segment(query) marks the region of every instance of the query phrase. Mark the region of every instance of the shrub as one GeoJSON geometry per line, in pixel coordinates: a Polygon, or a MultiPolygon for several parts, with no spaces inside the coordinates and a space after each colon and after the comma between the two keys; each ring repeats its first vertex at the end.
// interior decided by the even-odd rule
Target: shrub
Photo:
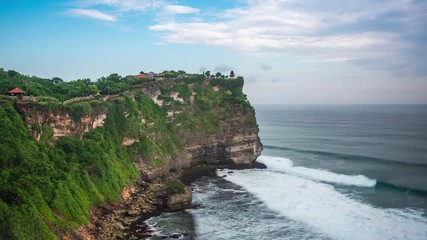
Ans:
{"type": "Polygon", "coordinates": [[[165,166],[166,165],[166,161],[160,158],[156,158],[154,161],[154,165],[159,168],[161,168],[165,166]]]}
{"type": "Polygon", "coordinates": [[[74,104],[73,104],[70,106],[71,110],[71,116],[74,122],[79,122],[83,116],[87,115],[91,115],[92,109],[91,105],[87,102],[79,102],[74,104]]]}
{"type": "Polygon", "coordinates": [[[177,194],[181,194],[185,193],[185,186],[180,180],[176,179],[175,179],[171,181],[170,181],[167,186],[167,193],[169,196],[177,194]]]}

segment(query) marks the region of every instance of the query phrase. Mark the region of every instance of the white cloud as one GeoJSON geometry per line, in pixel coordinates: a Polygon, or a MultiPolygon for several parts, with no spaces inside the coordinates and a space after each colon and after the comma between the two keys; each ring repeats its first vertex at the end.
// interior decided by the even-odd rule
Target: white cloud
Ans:
{"type": "Polygon", "coordinates": [[[97,10],[89,9],[69,9],[71,10],[67,11],[67,14],[78,17],[82,17],[95,19],[103,21],[112,22],[116,22],[117,20],[118,19],[114,16],[97,10]]]}
{"type": "Polygon", "coordinates": [[[164,11],[165,13],[174,15],[177,14],[187,14],[198,13],[199,11],[199,9],[190,7],[189,6],[175,5],[168,5],[164,7],[164,11]]]}
{"type": "MultiPolygon", "coordinates": [[[[352,1],[332,0],[326,1],[308,0],[242,0],[243,4],[239,7],[219,11],[212,15],[200,15],[201,19],[194,20],[190,18],[172,19],[160,19],[157,24],[150,26],[149,29],[160,33],[162,43],[203,44],[224,47],[250,54],[286,54],[290,53],[309,56],[320,54],[324,55],[323,62],[350,62],[359,64],[368,61],[371,66],[373,62],[378,61],[375,65],[395,69],[397,65],[390,65],[397,59],[408,59],[398,64],[412,65],[413,57],[406,56],[413,49],[420,49],[420,42],[408,41],[418,35],[419,40],[425,38],[425,27],[427,27],[427,2],[410,0],[386,0],[378,1],[366,0],[352,1]]],[[[420,67],[410,67],[415,70],[420,67]]]]}
{"type": "MultiPolygon", "coordinates": [[[[79,17],[83,17],[95,19],[104,21],[113,22],[117,22],[120,17],[130,13],[131,12],[140,12],[145,11],[149,9],[155,9],[160,8],[164,6],[166,0],[77,0],[71,3],[77,8],[68,10],[66,14],[79,17]],[[105,13],[106,9],[110,12],[114,13],[114,15],[105,13]]],[[[128,27],[124,26],[120,26],[127,31],[128,27]]]]}
{"type": "Polygon", "coordinates": [[[244,26],[238,22],[224,22],[212,23],[203,22],[199,23],[171,23],[154,25],[149,27],[150,30],[163,32],[167,32],[162,40],[168,43],[183,43],[215,45],[229,47],[245,52],[264,52],[289,49],[290,48],[322,48],[345,49],[356,49],[381,44],[386,44],[389,40],[380,34],[371,33],[349,34],[343,34],[331,36],[315,36],[284,33],[277,32],[275,33],[263,34],[263,32],[273,32],[275,27],[266,26],[264,27],[256,26],[252,27],[248,26],[244,26]]]}
{"type": "Polygon", "coordinates": [[[380,34],[368,32],[345,34],[344,33],[323,35],[318,33],[323,30],[328,29],[333,23],[326,20],[323,13],[318,14],[290,8],[287,4],[292,1],[267,0],[263,1],[259,0],[249,0],[247,6],[227,10],[219,14],[219,20],[215,21],[182,22],[170,21],[151,26],[150,29],[154,31],[164,32],[163,41],[167,43],[199,43],[211,45],[225,46],[245,52],[262,52],[274,50],[285,50],[291,48],[323,48],[356,49],[381,44],[385,44],[389,40],[380,34]]]}
{"type": "Polygon", "coordinates": [[[355,58],[347,57],[338,57],[320,56],[314,56],[313,58],[309,59],[305,59],[300,61],[300,62],[305,63],[311,63],[328,62],[338,62],[336,63],[345,62],[349,62],[355,60],[355,58]]]}
{"type": "Polygon", "coordinates": [[[143,11],[147,9],[154,8],[158,8],[164,5],[166,1],[162,0],[82,0],[81,4],[92,6],[97,6],[101,5],[108,6],[115,8],[121,11],[143,11]]]}

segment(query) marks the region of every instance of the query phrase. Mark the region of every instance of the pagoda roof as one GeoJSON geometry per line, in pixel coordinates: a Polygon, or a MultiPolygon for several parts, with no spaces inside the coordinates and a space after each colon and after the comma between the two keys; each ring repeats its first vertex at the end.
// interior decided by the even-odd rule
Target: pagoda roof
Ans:
{"type": "Polygon", "coordinates": [[[12,90],[8,92],[11,94],[25,94],[25,91],[24,91],[19,88],[15,88],[12,90]]]}
{"type": "Polygon", "coordinates": [[[147,77],[147,75],[143,73],[139,74],[135,76],[138,77],[140,79],[148,78],[147,77]]]}

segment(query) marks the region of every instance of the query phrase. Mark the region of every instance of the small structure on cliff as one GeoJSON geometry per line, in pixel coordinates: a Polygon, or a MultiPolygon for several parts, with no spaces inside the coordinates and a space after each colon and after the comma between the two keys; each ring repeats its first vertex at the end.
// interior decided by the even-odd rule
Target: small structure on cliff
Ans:
{"type": "Polygon", "coordinates": [[[147,74],[143,73],[145,72],[139,72],[141,73],[135,76],[140,79],[144,79],[148,78],[147,74]]]}
{"type": "Polygon", "coordinates": [[[26,92],[22,90],[19,88],[15,88],[7,93],[9,93],[9,96],[17,96],[18,98],[18,99],[22,100],[23,96],[26,92]]]}

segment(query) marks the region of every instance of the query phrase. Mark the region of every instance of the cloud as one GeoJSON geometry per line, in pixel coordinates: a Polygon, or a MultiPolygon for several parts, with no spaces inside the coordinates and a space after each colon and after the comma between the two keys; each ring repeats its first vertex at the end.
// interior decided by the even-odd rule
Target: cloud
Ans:
{"type": "Polygon", "coordinates": [[[265,63],[260,63],[259,65],[261,69],[267,71],[267,70],[271,70],[273,68],[271,66],[265,63]]]}
{"type": "Polygon", "coordinates": [[[112,22],[116,22],[117,20],[118,19],[114,16],[97,10],[89,9],[70,9],[70,10],[66,12],[69,15],[79,17],[89,18],[103,21],[112,22]]]}
{"type": "Polygon", "coordinates": [[[306,59],[300,60],[300,62],[305,63],[310,63],[329,62],[338,62],[336,63],[345,62],[349,62],[355,60],[355,58],[349,57],[334,57],[323,55],[316,55],[309,59],[306,59]]]}
{"type": "MultiPolygon", "coordinates": [[[[151,30],[164,33],[162,40],[167,43],[207,44],[228,47],[244,52],[261,53],[287,49],[292,48],[345,48],[355,49],[375,45],[388,43],[386,36],[375,32],[366,31],[355,33],[347,33],[321,34],[321,30],[327,29],[330,25],[329,20],[337,16],[328,17],[296,9],[292,9],[287,6],[288,1],[268,0],[264,1],[258,0],[251,0],[246,7],[230,9],[220,13],[217,21],[212,21],[208,19],[204,21],[186,21],[178,22],[174,21],[166,22],[150,26],[151,30]]],[[[344,14],[342,18],[347,17],[344,14]]]]}
{"type": "Polygon", "coordinates": [[[214,70],[215,72],[228,73],[235,68],[232,68],[234,67],[225,64],[221,64],[221,65],[215,67],[214,70]]]}
{"type": "Polygon", "coordinates": [[[173,14],[171,15],[180,14],[187,14],[198,13],[199,11],[199,9],[190,7],[189,6],[175,5],[168,5],[164,7],[164,10],[166,14],[173,14]]]}
{"type": "Polygon", "coordinates": [[[365,60],[369,63],[377,60],[376,67],[384,69],[397,67],[389,62],[399,61],[402,69],[421,69],[413,66],[413,62],[420,62],[421,58],[411,53],[416,49],[424,48],[422,39],[426,39],[427,19],[427,1],[401,0],[384,0],[378,1],[364,0],[345,2],[338,0],[323,1],[303,0],[298,1],[290,0],[242,0],[242,6],[219,11],[214,16],[204,15],[196,20],[188,18],[160,21],[148,28],[160,34],[161,43],[200,44],[224,47],[248,54],[289,54],[306,55],[309,59],[313,55],[324,55],[323,59],[311,59],[311,61],[346,62],[362,64],[365,60]],[[407,39],[420,39],[420,41],[411,41],[407,39]]]}
{"type": "Polygon", "coordinates": [[[173,23],[154,25],[149,27],[150,30],[162,32],[167,32],[163,37],[163,42],[170,43],[203,44],[229,47],[243,52],[254,53],[262,53],[293,48],[324,48],[347,49],[356,49],[381,44],[385,44],[390,42],[383,35],[371,33],[351,34],[343,34],[332,36],[309,36],[297,35],[293,36],[285,33],[278,33],[274,35],[268,34],[261,34],[256,29],[252,29],[241,25],[235,26],[231,23],[230,24],[222,23],[214,23],[196,22],[194,23],[173,23]]]}
{"type": "MultiPolygon", "coordinates": [[[[67,10],[66,14],[78,17],[84,17],[103,21],[112,22],[117,22],[120,17],[128,15],[132,12],[140,12],[145,11],[149,9],[155,9],[160,8],[165,5],[165,0],[77,0],[70,3],[77,8],[67,10]],[[114,15],[105,13],[105,11],[115,13],[114,15]]],[[[129,28],[130,27],[124,26],[118,26],[128,32],[129,28]]]]}
{"type": "Polygon", "coordinates": [[[143,11],[149,9],[155,8],[159,8],[165,4],[165,0],[83,0],[79,2],[84,5],[91,6],[108,6],[121,11],[143,11]]]}

